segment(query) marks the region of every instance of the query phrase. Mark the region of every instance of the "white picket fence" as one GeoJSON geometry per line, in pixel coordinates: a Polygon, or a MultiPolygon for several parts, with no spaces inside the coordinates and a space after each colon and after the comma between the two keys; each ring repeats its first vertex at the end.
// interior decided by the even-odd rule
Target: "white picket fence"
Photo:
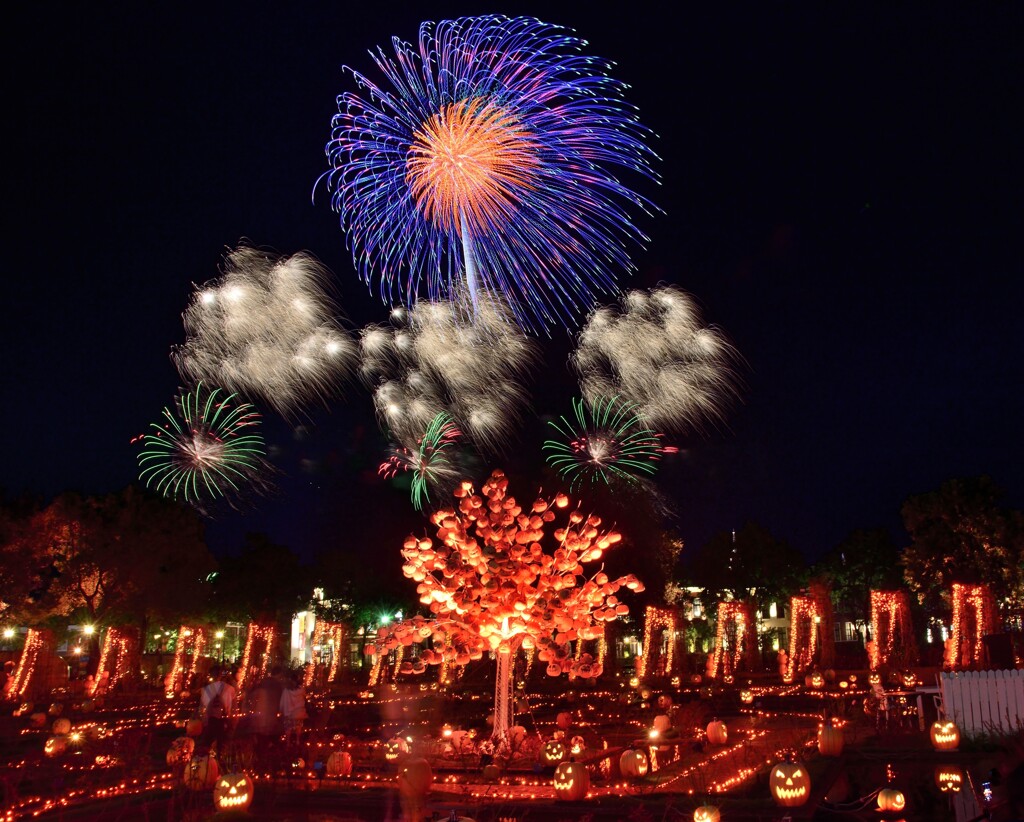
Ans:
{"type": "Polygon", "coordinates": [[[945,717],[955,722],[963,735],[969,737],[985,734],[1008,734],[1024,730],[1024,670],[999,670],[993,671],[941,673],[939,680],[945,717]]]}

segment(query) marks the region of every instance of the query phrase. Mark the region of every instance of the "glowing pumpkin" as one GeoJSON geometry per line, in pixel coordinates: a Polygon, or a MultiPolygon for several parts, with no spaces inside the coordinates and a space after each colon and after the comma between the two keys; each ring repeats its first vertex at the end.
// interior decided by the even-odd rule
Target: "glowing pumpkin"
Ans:
{"type": "Polygon", "coordinates": [[[345,777],[350,776],[352,772],[352,758],[350,753],[346,751],[334,751],[329,756],[325,764],[327,775],[345,777]]]}
{"type": "Polygon", "coordinates": [[[204,790],[213,788],[216,784],[219,773],[219,767],[215,758],[211,756],[196,757],[185,764],[183,775],[183,783],[191,790],[204,790]]]}
{"type": "Polygon", "coordinates": [[[252,803],[253,795],[253,783],[250,777],[244,773],[234,773],[225,775],[217,779],[213,792],[214,807],[220,811],[246,811],[252,803]]]}
{"type": "Polygon", "coordinates": [[[31,702],[23,702],[13,713],[14,716],[18,717],[32,714],[35,705],[31,702]]]}
{"type": "Polygon", "coordinates": [[[742,689],[739,694],[740,701],[744,704],[752,704],[754,697],[752,691],[748,689],[742,689]]]}
{"type": "Polygon", "coordinates": [[[884,788],[879,793],[877,797],[877,804],[880,811],[902,811],[905,807],[905,798],[902,792],[893,788],[884,788]]]}
{"type": "Polygon", "coordinates": [[[706,731],[709,744],[720,745],[727,744],[728,732],[726,724],[718,719],[714,719],[710,724],[709,722],[706,731]]]}
{"type": "Polygon", "coordinates": [[[190,760],[194,752],[195,742],[192,738],[184,736],[175,739],[168,750],[166,756],[166,761],[169,766],[179,767],[183,765],[190,760]]]}
{"type": "Polygon", "coordinates": [[[553,739],[545,743],[542,754],[544,760],[550,764],[556,764],[562,762],[566,757],[568,753],[565,745],[562,741],[553,739]]]}
{"type": "Polygon", "coordinates": [[[563,762],[556,768],[553,778],[553,783],[556,799],[568,801],[577,801],[585,799],[590,787],[590,780],[589,773],[586,767],[580,763],[574,762],[563,762]]]}
{"type": "Polygon", "coordinates": [[[819,731],[818,738],[818,746],[820,754],[824,756],[839,756],[842,752],[844,745],[844,739],[842,730],[829,722],[824,725],[819,731]]]}
{"type": "Polygon", "coordinates": [[[403,766],[397,777],[399,790],[402,795],[410,799],[419,800],[429,792],[433,781],[433,772],[427,759],[417,758],[408,760],[403,766]]]}
{"type": "Polygon", "coordinates": [[[52,736],[47,739],[44,745],[44,752],[46,756],[59,756],[66,750],[67,744],[67,736],[59,735],[61,736],[52,736]]]}
{"type": "Polygon", "coordinates": [[[816,690],[824,687],[825,683],[825,679],[821,672],[817,671],[812,671],[805,679],[806,686],[816,690]]]}
{"type": "Polygon", "coordinates": [[[868,680],[869,684],[872,685],[881,684],[882,681],[880,673],[876,671],[872,671],[869,675],[868,680]]]}
{"type": "Polygon", "coordinates": [[[586,748],[586,743],[584,737],[578,735],[573,737],[570,742],[570,751],[571,755],[581,755],[586,748]]]}
{"type": "Polygon", "coordinates": [[[960,734],[957,725],[951,721],[945,721],[939,720],[932,724],[930,732],[930,738],[934,748],[939,751],[952,751],[957,749],[960,741],[960,734]]]}
{"type": "Polygon", "coordinates": [[[936,767],[934,774],[935,782],[941,792],[954,793],[959,793],[962,788],[964,780],[964,773],[962,769],[956,766],[940,765],[936,767]]]}
{"type": "Polygon", "coordinates": [[[693,818],[694,822],[720,822],[720,812],[718,806],[707,805],[703,805],[694,810],[693,818]]]}
{"type": "Polygon", "coordinates": [[[52,724],[51,729],[53,734],[58,735],[65,735],[70,733],[71,729],[71,723],[69,719],[61,717],[55,720],[52,724]]]}
{"type": "Polygon", "coordinates": [[[648,758],[642,751],[635,749],[627,749],[621,755],[619,761],[620,771],[624,777],[637,778],[644,777],[648,773],[649,767],[648,758]]]}
{"type": "Polygon", "coordinates": [[[906,689],[916,688],[917,682],[916,674],[908,670],[901,675],[901,682],[906,689]]]}
{"type": "Polygon", "coordinates": [[[809,797],[811,784],[806,767],[800,762],[780,762],[772,767],[769,783],[771,793],[777,805],[784,807],[797,807],[806,803],[809,797]]]}
{"type": "Polygon", "coordinates": [[[392,762],[397,760],[403,755],[409,753],[409,746],[407,742],[404,738],[396,736],[386,742],[384,748],[385,759],[392,762]]]}
{"type": "Polygon", "coordinates": [[[188,737],[197,737],[201,735],[203,728],[203,724],[201,720],[197,719],[189,719],[185,725],[185,732],[188,737]]]}
{"type": "Polygon", "coordinates": [[[672,727],[672,723],[669,716],[662,714],[654,717],[652,728],[660,734],[666,734],[672,727]]]}

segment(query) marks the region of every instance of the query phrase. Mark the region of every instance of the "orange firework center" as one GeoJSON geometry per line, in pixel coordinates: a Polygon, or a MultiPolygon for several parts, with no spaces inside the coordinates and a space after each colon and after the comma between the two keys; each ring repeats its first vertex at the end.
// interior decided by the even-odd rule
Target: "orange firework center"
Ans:
{"type": "Polygon", "coordinates": [[[444,230],[462,235],[464,225],[470,236],[484,235],[515,209],[515,189],[534,189],[531,177],[540,165],[536,155],[538,145],[529,133],[522,129],[513,115],[491,102],[477,97],[444,106],[438,113],[430,117],[416,133],[408,154],[406,178],[414,198],[426,217],[444,230]]]}

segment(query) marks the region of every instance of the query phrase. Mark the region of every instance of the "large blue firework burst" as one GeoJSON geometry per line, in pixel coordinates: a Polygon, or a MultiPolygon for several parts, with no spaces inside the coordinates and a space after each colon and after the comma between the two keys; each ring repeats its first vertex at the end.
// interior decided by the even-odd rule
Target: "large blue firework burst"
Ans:
{"type": "Polygon", "coordinates": [[[644,141],[649,135],[623,97],[624,85],[608,76],[609,62],[580,53],[587,44],[567,30],[529,18],[484,16],[421,24],[417,47],[393,37],[394,56],[370,52],[386,82],[378,83],[351,69],[364,94],[342,93],[326,150],[332,168],[324,175],[361,278],[370,285],[377,276],[384,301],[412,305],[425,287],[429,299],[475,298],[480,288],[503,295],[522,329],[536,331],[567,321],[573,325],[579,308],[590,309],[599,293],[614,292],[617,271],[633,269],[626,248],[647,239],[632,223],[632,212],[654,210],[650,202],[617,179],[623,169],[654,180],[654,154],[644,141]]]}

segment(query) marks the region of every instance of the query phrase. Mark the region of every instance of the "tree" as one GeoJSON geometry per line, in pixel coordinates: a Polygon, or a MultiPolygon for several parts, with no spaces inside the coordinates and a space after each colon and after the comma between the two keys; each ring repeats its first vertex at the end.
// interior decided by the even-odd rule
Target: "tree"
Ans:
{"type": "Polygon", "coordinates": [[[909,587],[928,608],[940,609],[942,597],[950,591],[953,582],[990,584],[998,604],[1019,607],[1024,597],[1024,518],[1021,513],[1000,508],[1001,491],[987,475],[973,478],[948,480],[938,490],[908,498],[902,508],[903,521],[912,541],[903,554],[904,577],[909,587]]]}
{"type": "Polygon", "coordinates": [[[885,528],[869,530],[855,530],[823,558],[815,568],[816,573],[827,577],[831,581],[832,599],[839,611],[867,615],[870,611],[870,590],[891,590],[899,587],[902,581],[902,570],[900,564],[900,552],[885,528]]]}
{"type": "Polygon", "coordinates": [[[219,569],[213,580],[213,602],[210,615],[219,620],[249,621],[281,623],[287,621],[296,611],[308,606],[312,593],[312,582],[308,569],[304,568],[298,556],[285,546],[271,542],[263,533],[248,533],[239,555],[222,557],[219,569]]]}
{"type": "Polygon", "coordinates": [[[612,580],[601,569],[587,577],[583,565],[596,562],[622,538],[619,533],[601,529],[601,518],[570,508],[569,498],[562,493],[550,500],[538,498],[527,511],[507,491],[509,482],[501,471],[494,471],[477,495],[468,481],[455,491],[459,508],[438,510],[431,518],[439,542],[410,536],[403,547],[404,575],[416,581],[420,602],[431,609],[431,618],[415,617],[379,634],[382,646],[391,649],[432,638],[438,646],[421,654],[421,665],[449,660],[463,665],[491,650],[497,657],[494,736],[499,739],[509,730],[511,711],[512,660],[519,647],[536,647],[549,675],[599,676],[601,669],[588,653],[574,659],[569,643],[602,638],[605,624],[629,611],[615,596],[623,586],[639,592],[644,587],[632,574],[612,580]],[[567,523],[548,532],[557,512],[565,512],[567,523]]]}

